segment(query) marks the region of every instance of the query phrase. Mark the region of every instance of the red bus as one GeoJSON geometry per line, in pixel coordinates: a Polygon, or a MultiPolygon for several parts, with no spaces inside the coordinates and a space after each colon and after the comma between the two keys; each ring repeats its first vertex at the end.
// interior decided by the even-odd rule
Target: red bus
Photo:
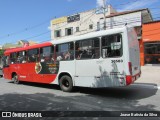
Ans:
{"type": "Polygon", "coordinates": [[[36,82],[45,83],[49,83],[53,82],[56,76],[57,68],[55,64],[54,63],[54,47],[50,42],[46,42],[48,43],[39,44],[31,46],[21,48],[17,48],[8,50],[6,50],[4,54],[5,56],[5,60],[3,68],[4,78],[12,80],[13,78],[14,82],[14,83],[18,84],[20,80],[21,81],[36,82]]]}

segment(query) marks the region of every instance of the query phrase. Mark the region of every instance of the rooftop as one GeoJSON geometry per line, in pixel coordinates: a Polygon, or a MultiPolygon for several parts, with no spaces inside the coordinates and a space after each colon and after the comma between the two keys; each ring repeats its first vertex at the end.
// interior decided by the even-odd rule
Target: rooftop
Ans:
{"type": "Polygon", "coordinates": [[[106,16],[106,18],[114,17],[127,14],[139,12],[142,12],[142,17],[143,23],[148,23],[149,21],[153,21],[153,19],[149,9],[147,8],[143,9],[139,9],[135,10],[125,11],[121,12],[113,13],[110,15],[106,16]]]}

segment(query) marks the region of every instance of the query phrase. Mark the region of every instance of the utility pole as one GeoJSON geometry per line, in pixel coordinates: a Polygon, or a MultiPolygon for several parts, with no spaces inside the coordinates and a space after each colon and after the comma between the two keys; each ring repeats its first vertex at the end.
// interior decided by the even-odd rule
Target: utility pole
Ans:
{"type": "Polygon", "coordinates": [[[104,30],[106,30],[106,0],[103,0],[103,9],[104,21],[104,30]]]}

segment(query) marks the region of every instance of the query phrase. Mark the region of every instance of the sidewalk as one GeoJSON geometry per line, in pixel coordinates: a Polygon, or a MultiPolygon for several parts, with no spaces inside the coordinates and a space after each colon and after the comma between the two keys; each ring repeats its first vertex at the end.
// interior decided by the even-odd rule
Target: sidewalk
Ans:
{"type": "Polygon", "coordinates": [[[153,84],[157,84],[157,86],[160,86],[160,66],[156,65],[158,66],[152,66],[146,65],[148,66],[142,66],[141,69],[142,74],[141,72],[141,77],[134,82],[136,83],[146,83],[153,84]]]}

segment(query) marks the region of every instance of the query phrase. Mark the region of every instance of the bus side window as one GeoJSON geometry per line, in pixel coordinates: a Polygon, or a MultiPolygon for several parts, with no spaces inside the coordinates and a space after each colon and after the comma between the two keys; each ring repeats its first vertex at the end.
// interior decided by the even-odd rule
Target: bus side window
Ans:
{"type": "Polygon", "coordinates": [[[99,50],[100,52],[99,47],[99,38],[90,38],[90,39],[79,41],[76,42],[76,48],[75,46],[76,50],[76,59],[95,59],[100,57],[99,50]]]}
{"type": "Polygon", "coordinates": [[[122,54],[122,42],[121,38],[122,38],[120,34],[114,34],[116,35],[111,35],[105,36],[101,38],[102,40],[102,48],[101,53],[102,51],[102,56],[103,58],[114,57],[120,57],[122,54]]]}
{"type": "Polygon", "coordinates": [[[56,45],[56,49],[57,61],[65,60],[66,61],[75,59],[74,58],[74,46],[73,42],[69,42],[71,43],[66,43],[58,45],[56,45]]]}
{"type": "Polygon", "coordinates": [[[53,52],[54,54],[54,47],[52,46],[47,46],[49,47],[44,47],[40,49],[40,61],[42,62],[53,63],[54,61],[54,57],[53,59],[54,55],[53,52]]]}
{"type": "Polygon", "coordinates": [[[20,51],[22,52],[18,52],[17,62],[20,63],[26,63],[26,52],[24,51],[20,51]]]}
{"type": "Polygon", "coordinates": [[[17,59],[17,53],[11,53],[10,58],[10,60],[11,64],[15,64],[17,59]]]}
{"type": "Polygon", "coordinates": [[[60,45],[56,45],[56,60],[59,61],[63,60],[63,54],[62,54],[60,49],[60,45]]]}
{"type": "Polygon", "coordinates": [[[99,38],[94,38],[93,41],[92,54],[92,58],[99,58],[100,56],[100,42],[99,38]]]}
{"type": "Polygon", "coordinates": [[[69,43],[69,48],[68,52],[70,56],[69,55],[69,60],[73,60],[74,58],[74,43],[72,42],[69,43]]]}
{"type": "Polygon", "coordinates": [[[76,41],[75,48],[75,58],[77,59],[81,59],[81,58],[83,51],[81,49],[80,45],[80,41],[78,41],[77,43],[76,41]]]}
{"type": "Polygon", "coordinates": [[[28,62],[38,62],[39,60],[39,49],[30,49],[32,50],[28,50],[28,62]]]}

